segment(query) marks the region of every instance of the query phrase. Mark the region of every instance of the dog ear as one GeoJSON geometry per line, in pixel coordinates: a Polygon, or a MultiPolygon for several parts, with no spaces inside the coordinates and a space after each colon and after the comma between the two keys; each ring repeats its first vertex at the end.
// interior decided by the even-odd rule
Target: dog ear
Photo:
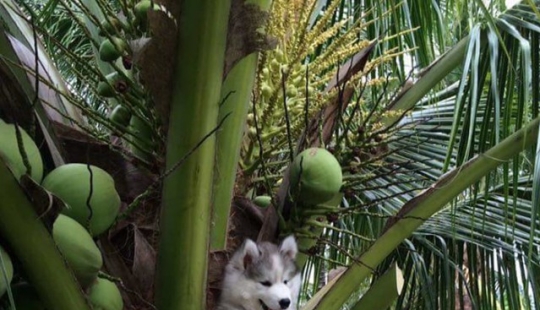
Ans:
{"type": "Polygon", "coordinates": [[[295,259],[298,251],[298,249],[296,241],[294,237],[294,235],[291,235],[286,238],[283,241],[280,246],[280,252],[283,256],[288,257],[293,260],[295,259]]]}
{"type": "Polygon", "coordinates": [[[246,239],[243,244],[234,254],[230,261],[234,268],[240,270],[244,270],[255,261],[259,258],[260,252],[255,242],[249,239],[246,239]]]}
{"type": "Polygon", "coordinates": [[[246,239],[244,243],[243,250],[244,254],[243,259],[243,265],[244,269],[245,269],[255,261],[258,260],[258,259],[260,255],[260,251],[256,243],[250,239],[246,239]]]}

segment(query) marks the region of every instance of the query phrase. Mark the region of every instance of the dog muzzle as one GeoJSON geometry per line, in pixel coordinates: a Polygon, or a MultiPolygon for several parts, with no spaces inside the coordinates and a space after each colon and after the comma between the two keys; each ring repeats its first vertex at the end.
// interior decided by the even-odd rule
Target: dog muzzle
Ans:
{"type": "Polygon", "coordinates": [[[260,298],[259,301],[263,310],[278,310],[282,309],[284,310],[289,309],[290,301],[289,299],[285,299],[280,301],[280,308],[276,309],[272,309],[265,304],[260,298]]]}

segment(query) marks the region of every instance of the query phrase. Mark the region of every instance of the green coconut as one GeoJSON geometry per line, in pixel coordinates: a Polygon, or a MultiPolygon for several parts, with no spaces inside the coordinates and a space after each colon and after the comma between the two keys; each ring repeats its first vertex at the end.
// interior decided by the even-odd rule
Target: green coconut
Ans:
{"type": "Polygon", "coordinates": [[[135,141],[137,145],[131,144],[130,147],[132,153],[136,156],[146,161],[152,160],[150,155],[153,149],[152,136],[152,130],[150,126],[143,120],[137,116],[133,116],[130,121],[128,128],[128,130],[132,135],[131,139],[135,141]]]}
{"type": "Polygon", "coordinates": [[[268,207],[271,203],[271,201],[272,197],[264,195],[260,196],[258,196],[253,199],[253,203],[258,206],[262,208],[264,208],[268,207]]]}
{"type": "Polygon", "coordinates": [[[123,310],[123,302],[122,297],[119,290],[117,286],[114,282],[102,278],[98,278],[96,282],[89,288],[88,293],[89,300],[93,307],[93,310],[123,310]]]}
{"type": "Polygon", "coordinates": [[[0,258],[1,256],[0,265],[0,296],[2,296],[7,290],[7,288],[10,284],[13,277],[13,267],[12,262],[10,258],[3,248],[0,245],[0,258]],[[4,272],[5,269],[5,274],[4,272]],[[6,281],[7,278],[7,283],[6,281]]]}
{"type": "Polygon", "coordinates": [[[142,31],[147,31],[148,13],[150,10],[157,11],[161,10],[161,6],[159,4],[155,3],[151,0],[142,0],[137,3],[134,7],[134,13],[135,17],[132,21],[132,25],[136,27],[142,31]]]}
{"type": "MultiPolygon", "coordinates": [[[[11,169],[15,177],[19,179],[27,170],[24,164],[17,141],[15,125],[5,123],[0,120],[0,156],[11,169]]],[[[23,146],[31,168],[31,176],[37,183],[41,182],[43,174],[43,162],[38,147],[28,134],[19,126],[22,139],[23,146]]]]}
{"type": "Polygon", "coordinates": [[[74,163],[61,166],[49,173],[42,182],[43,187],[57,196],[65,202],[68,206],[62,210],[62,213],[74,219],[89,230],[94,237],[99,235],[106,231],[112,224],[118,214],[120,205],[120,198],[116,190],[113,178],[105,171],[95,166],[90,166],[83,164],[74,163]],[[88,219],[90,215],[89,206],[93,212],[88,226],[88,219]],[[88,207],[87,203],[87,199],[91,195],[88,207]],[[89,167],[91,168],[92,174],[90,174],[89,167]],[[92,177],[92,183],[89,182],[92,177]]]}
{"type": "MultiPolygon", "coordinates": [[[[46,310],[46,309],[34,288],[28,284],[21,284],[12,286],[12,290],[14,301],[15,306],[17,310],[46,310]]],[[[15,309],[8,306],[8,310],[15,309]]]]}
{"type": "Polygon", "coordinates": [[[100,60],[108,62],[113,61],[119,58],[126,51],[128,47],[127,43],[123,40],[119,38],[113,37],[112,41],[108,39],[104,40],[100,45],[99,50],[99,54],[100,60]]]}
{"type": "Polygon", "coordinates": [[[126,84],[127,85],[122,76],[117,72],[113,72],[105,76],[106,80],[107,81],[100,81],[97,86],[97,91],[98,95],[109,98],[114,97],[116,93],[115,89],[122,90],[118,87],[122,84],[126,84]]]}
{"type": "Polygon", "coordinates": [[[89,233],[76,221],[64,215],[60,214],[54,223],[53,228],[53,238],[68,264],[82,287],[87,287],[93,283],[97,277],[99,271],[102,267],[103,263],[101,253],[89,233]]]}
{"type": "Polygon", "coordinates": [[[97,86],[97,91],[98,95],[109,98],[114,96],[115,94],[114,86],[115,82],[119,79],[119,74],[116,72],[115,72],[108,74],[106,77],[106,81],[100,81],[97,86]]]}
{"type": "Polygon", "coordinates": [[[339,191],[342,185],[342,173],[340,164],[334,156],[326,150],[321,148],[309,148],[300,153],[294,160],[290,172],[290,192],[293,198],[300,203],[307,205],[314,205],[323,203],[332,199],[339,191]]]}
{"type": "Polygon", "coordinates": [[[141,20],[146,20],[147,16],[147,13],[150,8],[152,4],[152,1],[150,0],[142,0],[136,4],[134,8],[135,16],[141,20]]]}
{"type": "Polygon", "coordinates": [[[118,125],[123,128],[126,128],[130,123],[131,118],[132,114],[128,108],[122,105],[117,105],[112,111],[110,115],[110,121],[118,125]]]}
{"type": "Polygon", "coordinates": [[[102,36],[106,36],[107,33],[113,35],[115,35],[119,33],[119,32],[123,27],[122,22],[116,18],[111,18],[109,17],[101,22],[100,25],[101,26],[99,30],[98,35],[102,36]]]}
{"type": "Polygon", "coordinates": [[[147,18],[148,11],[152,9],[153,10],[159,10],[159,4],[155,3],[154,2],[153,4],[151,0],[142,0],[137,3],[134,8],[134,12],[137,19],[143,22],[146,22],[147,18]]]}

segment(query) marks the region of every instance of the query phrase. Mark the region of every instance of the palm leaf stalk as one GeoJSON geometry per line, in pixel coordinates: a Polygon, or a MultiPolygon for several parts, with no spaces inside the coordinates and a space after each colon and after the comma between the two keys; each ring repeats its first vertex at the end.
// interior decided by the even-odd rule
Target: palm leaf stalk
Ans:
{"type": "MultiPolygon", "coordinates": [[[[227,75],[223,84],[220,104],[219,119],[230,115],[217,134],[217,157],[216,166],[217,176],[215,177],[213,219],[211,246],[213,250],[225,249],[227,240],[228,224],[230,209],[236,177],[237,168],[240,157],[241,144],[247,116],[258,63],[259,52],[255,52],[246,56],[237,63],[227,75]]],[[[268,12],[272,0],[255,0],[246,2],[242,5],[257,5],[264,12],[268,12]]]]}
{"type": "Polygon", "coordinates": [[[0,188],[9,193],[0,200],[0,234],[7,243],[22,267],[29,281],[36,290],[45,307],[49,309],[68,310],[78,309],[85,310],[90,310],[81,289],[56,246],[51,235],[44,224],[34,210],[33,206],[4,162],[0,159],[0,188]]]}
{"type": "Polygon", "coordinates": [[[163,180],[163,198],[160,225],[160,235],[156,282],[156,308],[164,310],[205,309],[206,271],[210,234],[212,196],[215,156],[215,137],[212,132],[218,127],[219,101],[220,97],[230,1],[190,0],[183,2],[179,23],[178,52],[176,61],[174,90],[170,107],[170,121],[167,144],[166,165],[169,175],[163,180]],[[180,162],[184,156],[188,156],[186,161],[180,162]]]}
{"type": "Polygon", "coordinates": [[[335,283],[330,291],[316,294],[303,309],[337,309],[346,302],[348,298],[359,284],[373,272],[374,268],[404,240],[412,234],[423,222],[445,206],[463,191],[506,161],[511,159],[522,151],[532,146],[538,140],[538,128],[540,124],[540,118],[537,118],[489,150],[448,173],[427,190],[423,192],[412,200],[405,204],[393,220],[387,223],[386,230],[372,245],[369,249],[358,258],[359,263],[351,266],[335,283]]]}
{"type": "MultiPolygon", "coordinates": [[[[406,111],[412,109],[416,104],[422,98],[433,89],[433,87],[446,77],[462,62],[467,50],[469,39],[469,37],[465,37],[456,44],[457,45],[428,68],[419,80],[415,82],[413,86],[408,89],[392,103],[388,107],[389,110],[400,111],[406,111]]],[[[389,114],[384,118],[383,122],[385,126],[392,126],[403,114],[401,113],[397,113],[393,114],[389,114]]]]}
{"type": "Polygon", "coordinates": [[[395,265],[394,265],[380,277],[376,281],[370,288],[354,306],[351,310],[374,309],[388,309],[395,301],[399,296],[403,287],[403,278],[402,271],[395,265]]]}

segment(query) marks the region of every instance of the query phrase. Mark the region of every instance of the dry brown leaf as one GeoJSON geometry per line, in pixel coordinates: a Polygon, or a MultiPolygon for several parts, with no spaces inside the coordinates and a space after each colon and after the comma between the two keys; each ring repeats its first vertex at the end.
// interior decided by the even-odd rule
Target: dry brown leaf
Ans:
{"type": "Polygon", "coordinates": [[[132,270],[133,275],[137,282],[145,299],[150,300],[153,294],[153,287],[155,275],[156,256],[156,252],[153,247],[149,244],[144,235],[137,226],[133,225],[134,243],[134,258],[132,270]]]}

